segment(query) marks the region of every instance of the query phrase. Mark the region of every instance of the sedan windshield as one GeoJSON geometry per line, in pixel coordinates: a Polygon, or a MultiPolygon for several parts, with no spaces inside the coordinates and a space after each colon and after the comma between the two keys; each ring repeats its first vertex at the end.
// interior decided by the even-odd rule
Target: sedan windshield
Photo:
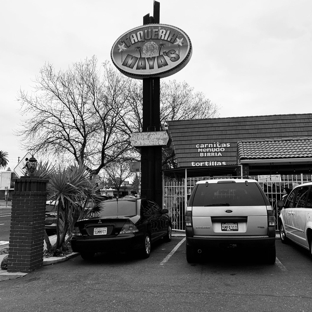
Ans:
{"type": "Polygon", "coordinates": [[[106,217],[112,217],[123,216],[128,217],[133,216],[137,214],[136,203],[136,201],[126,201],[118,200],[120,201],[115,200],[117,201],[105,201],[101,202],[99,215],[101,218],[106,217]]]}

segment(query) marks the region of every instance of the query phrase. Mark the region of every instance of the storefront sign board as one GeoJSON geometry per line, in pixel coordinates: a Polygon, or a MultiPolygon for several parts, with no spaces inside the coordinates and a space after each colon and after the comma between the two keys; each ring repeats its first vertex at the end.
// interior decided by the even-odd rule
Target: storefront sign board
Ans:
{"type": "Polygon", "coordinates": [[[136,147],[153,146],[164,146],[168,145],[169,137],[166,131],[156,131],[154,132],[153,132],[132,133],[130,141],[131,141],[132,146],[136,147]]]}
{"type": "Polygon", "coordinates": [[[192,52],[192,47],[190,39],[186,33],[177,27],[163,24],[147,24],[130,30],[118,38],[114,44],[111,51],[111,57],[114,64],[123,74],[132,78],[140,79],[157,77],[161,78],[169,76],[184,68],[191,58],[192,52]]]}
{"type": "Polygon", "coordinates": [[[281,182],[281,175],[258,175],[258,182],[281,182]]]}

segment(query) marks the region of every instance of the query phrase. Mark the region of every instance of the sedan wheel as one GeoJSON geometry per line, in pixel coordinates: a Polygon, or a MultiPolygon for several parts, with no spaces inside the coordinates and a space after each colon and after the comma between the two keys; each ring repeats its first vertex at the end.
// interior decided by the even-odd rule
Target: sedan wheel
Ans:
{"type": "Polygon", "coordinates": [[[141,257],[144,258],[148,258],[150,256],[151,250],[151,240],[149,235],[147,234],[146,233],[144,240],[144,246],[141,248],[140,253],[141,257]]]}
{"type": "Polygon", "coordinates": [[[312,259],[312,237],[310,237],[309,245],[310,247],[310,256],[312,259]]]}
{"type": "Polygon", "coordinates": [[[165,242],[169,242],[171,241],[172,233],[172,229],[170,225],[169,224],[166,235],[164,236],[164,240],[165,242]]]}
{"type": "Polygon", "coordinates": [[[285,244],[286,242],[287,244],[288,239],[286,235],[285,229],[283,223],[281,223],[280,226],[280,236],[281,242],[285,244]]]}
{"type": "Polygon", "coordinates": [[[87,261],[89,261],[93,259],[95,254],[94,252],[81,252],[80,254],[83,259],[87,261]]]}

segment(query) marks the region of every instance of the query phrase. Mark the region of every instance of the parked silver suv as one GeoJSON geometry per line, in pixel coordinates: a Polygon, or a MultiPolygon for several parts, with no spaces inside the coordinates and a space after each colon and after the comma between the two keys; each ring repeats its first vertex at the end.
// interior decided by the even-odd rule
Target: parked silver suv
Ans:
{"type": "Polygon", "coordinates": [[[261,255],[266,262],[270,264],[274,264],[276,259],[275,238],[275,218],[273,210],[265,194],[256,180],[248,179],[215,179],[213,180],[206,180],[197,182],[193,190],[187,206],[185,218],[186,234],[186,257],[188,262],[195,262],[199,253],[210,250],[214,247],[221,248],[245,248],[263,251],[261,255]]]}
{"type": "Polygon", "coordinates": [[[280,213],[279,219],[280,231],[280,237],[282,242],[285,243],[289,239],[308,250],[312,258],[312,181],[298,186],[293,189],[288,196],[285,201],[286,202],[280,201],[278,203],[278,207],[283,208],[280,213]]]}

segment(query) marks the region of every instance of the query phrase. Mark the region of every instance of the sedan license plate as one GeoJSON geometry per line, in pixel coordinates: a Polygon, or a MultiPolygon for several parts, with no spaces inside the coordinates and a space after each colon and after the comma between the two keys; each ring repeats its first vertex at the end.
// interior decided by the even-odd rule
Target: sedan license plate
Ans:
{"type": "Polygon", "coordinates": [[[221,230],[224,231],[238,231],[238,223],[221,223],[221,230]]]}
{"type": "Polygon", "coordinates": [[[107,235],[107,227],[102,227],[100,228],[94,228],[94,235],[107,235]]]}

